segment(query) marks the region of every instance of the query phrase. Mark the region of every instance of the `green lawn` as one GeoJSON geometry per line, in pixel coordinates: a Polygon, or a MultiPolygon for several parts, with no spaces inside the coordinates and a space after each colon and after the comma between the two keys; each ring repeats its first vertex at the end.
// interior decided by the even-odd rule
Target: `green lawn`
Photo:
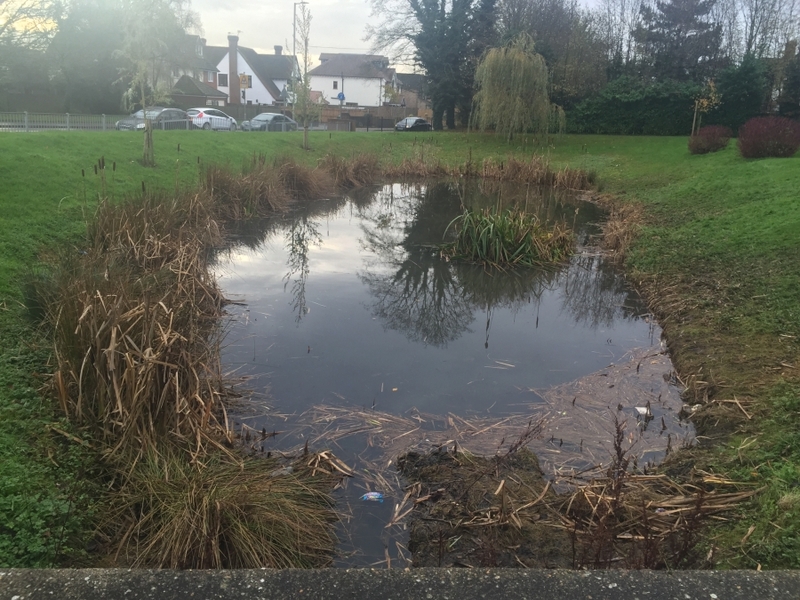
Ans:
{"type": "Polygon", "coordinates": [[[91,468],[91,453],[74,440],[80,435],[62,422],[39,391],[48,368],[49,346],[23,311],[25,279],[36,272],[37,256],[61,246],[79,252],[85,215],[90,215],[102,185],[116,198],[141,190],[195,185],[203,163],[216,162],[239,168],[260,152],[270,157],[289,156],[312,165],[327,154],[373,153],[394,164],[409,156],[453,164],[493,157],[500,162],[508,155],[546,154],[554,163],[596,171],[601,192],[644,206],[645,220],[626,265],[632,279],[640,284],[661,317],[681,378],[700,381],[694,388],[699,398],[740,401],[716,403],[698,421],[701,446],[686,455],[705,470],[727,473],[730,477],[766,486],[765,492],[712,533],[719,566],[800,567],[800,199],[800,157],[743,161],[733,143],[723,152],[700,156],[689,155],[684,138],[569,136],[542,146],[520,137],[511,146],[491,135],[437,132],[421,134],[312,132],[310,152],[300,149],[302,133],[266,134],[191,132],[155,132],[156,169],[140,167],[142,136],[125,132],[41,132],[0,135],[0,462],[0,565],[46,565],[65,560],[79,564],[84,546],[80,534],[91,519],[91,487],[81,472],[91,468]],[[106,160],[105,183],[93,170],[100,156],[106,160]],[[753,525],[745,544],[739,543],[753,525]]]}

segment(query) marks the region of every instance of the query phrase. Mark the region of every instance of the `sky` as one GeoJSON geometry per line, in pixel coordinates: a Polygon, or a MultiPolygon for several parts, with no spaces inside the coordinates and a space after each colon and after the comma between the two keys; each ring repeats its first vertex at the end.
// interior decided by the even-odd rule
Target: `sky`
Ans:
{"type": "MultiPolygon", "coordinates": [[[[261,53],[274,53],[274,45],[281,45],[286,53],[292,54],[293,22],[294,1],[285,0],[192,0],[192,8],[199,14],[207,44],[213,46],[228,46],[227,34],[238,34],[240,45],[252,48],[261,53]]],[[[369,53],[370,43],[364,40],[366,33],[365,29],[370,17],[370,7],[367,0],[309,0],[308,7],[312,16],[310,38],[310,52],[313,66],[317,65],[320,52],[347,53],[369,53]]],[[[297,10],[298,17],[301,9],[298,5],[297,10]]]]}

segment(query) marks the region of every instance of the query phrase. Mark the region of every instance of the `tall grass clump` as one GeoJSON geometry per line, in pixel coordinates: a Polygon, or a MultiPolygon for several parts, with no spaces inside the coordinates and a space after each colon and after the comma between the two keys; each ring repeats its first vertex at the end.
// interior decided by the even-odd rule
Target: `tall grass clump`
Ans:
{"type": "Polygon", "coordinates": [[[769,117],[757,117],[749,120],[738,130],[738,145],[740,153],[744,158],[782,157],[792,157],[800,147],[800,122],[783,117],[769,117]]]}
{"type": "Polygon", "coordinates": [[[346,189],[364,186],[375,182],[381,174],[379,161],[377,156],[373,154],[355,154],[349,159],[329,153],[322,158],[319,165],[321,169],[332,177],[335,187],[346,189]]]}
{"type": "Polygon", "coordinates": [[[564,224],[557,224],[551,228],[547,228],[535,217],[517,209],[510,209],[500,212],[489,209],[476,210],[468,209],[449,223],[447,231],[455,229],[455,241],[442,245],[442,252],[448,257],[497,267],[516,266],[537,266],[555,263],[563,260],[570,255],[574,246],[574,237],[570,229],[564,224]]]}
{"type": "Polygon", "coordinates": [[[223,167],[212,165],[206,168],[202,191],[209,196],[215,213],[220,219],[229,221],[269,215],[286,210],[293,202],[323,197],[333,192],[335,187],[331,177],[324,169],[314,169],[285,158],[267,162],[266,155],[254,155],[242,174],[235,174],[223,167]]]}
{"type": "Polygon", "coordinates": [[[550,186],[562,189],[589,190],[595,181],[596,176],[592,173],[579,169],[565,168],[561,170],[554,170],[546,159],[534,155],[528,160],[520,160],[510,155],[505,161],[498,161],[490,158],[483,161],[479,174],[482,178],[506,181],[514,181],[544,186],[550,186]]]}
{"type": "Polygon", "coordinates": [[[162,452],[149,451],[133,468],[128,482],[111,502],[105,528],[114,540],[118,560],[133,567],[169,568],[308,568],[325,566],[330,563],[335,540],[331,525],[333,520],[332,501],[327,491],[334,485],[329,473],[318,472],[312,476],[307,466],[298,463],[294,469],[277,469],[274,459],[251,459],[240,461],[218,450],[206,456],[202,468],[190,463],[182,451],[169,448],[162,452]]]}
{"type": "Polygon", "coordinates": [[[724,149],[728,144],[733,134],[730,128],[725,126],[714,125],[703,127],[694,135],[689,138],[688,144],[688,148],[691,154],[704,154],[718,151],[724,149]]]}
{"type": "Polygon", "coordinates": [[[175,198],[147,195],[117,207],[102,201],[89,228],[88,247],[78,252],[70,251],[59,257],[50,277],[40,280],[38,292],[54,337],[56,365],[53,382],[62,410],[75,422],[89,429],[107,454],[136,457],[163,438],[189,440],[196,452],[217,437],[223,387],[219,373],[216,331],[224,300],[206,266],[207,247],[221,242],[219,228],[202,200],[193,194],[175,198]]]}

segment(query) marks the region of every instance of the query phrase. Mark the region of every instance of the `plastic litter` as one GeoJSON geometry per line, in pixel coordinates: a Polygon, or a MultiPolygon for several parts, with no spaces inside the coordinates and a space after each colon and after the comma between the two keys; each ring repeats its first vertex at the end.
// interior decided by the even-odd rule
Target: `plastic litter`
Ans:
{"type": "Polygon", "coordinates": [[[372,501],[383,502],[384,498],[383,494],[379,492],[368,492],[361,496],[360,500],[367,501],[372,501]]]}
{"type": "Polygon", "coordinates": [[[288,467],[280,468],[275,470],[270,473],[270,477],[276,477],[288,475],[293,473],[293,467],[287,466],[288,467]]]}

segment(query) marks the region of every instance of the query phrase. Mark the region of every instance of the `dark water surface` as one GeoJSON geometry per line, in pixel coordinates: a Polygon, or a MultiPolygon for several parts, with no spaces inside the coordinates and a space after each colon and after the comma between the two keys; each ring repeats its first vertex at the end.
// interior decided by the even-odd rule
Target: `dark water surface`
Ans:
{"type": "MultiPolygon", "coordinates": [[[[241,243],[219,258],[216,273],[226,296],[240,303],[229,307],[232,317],[223,354],[225,368],[248,380],[246,384],[274,413],[238,417],[256,429],[290,430],[300,414],[315,405],[358,407],[402,415],[413,409],[439,415],[501,415],[519,412],[522,405],[542,399],[530,391],[566,383],[608,366],[633,349],[657,345],[661,334],[623,278],[588,245],[601,215],[595,205],[552,193],[523,188],[439,183],[413,186],[393,185],[315,203],[282,218],[249,225],[236,233],[241,243]],[[500,272],[450,262],[440,257],[436,246],[462,206],[508,205],[515,202],[549,220],[564,220],[575,228],[580,251],[561,268],[500,272]],[[273,414],[289,415],[286,422],[273,414]]],[[[345,564],[369,564],[384,559],[386,539],[375,534],[389,518],[392,502],[358,507],[349,531],[360,558],[346,560],[345,564]]],[[[364,441],[343,440],[335,452],[351,464],[364,449],[364,441]]],[[[356,489],[348,495],[352,501],[364,490],[356,489]]],[[[273,449],[283,442],[270,440],[273,449]]]]}

